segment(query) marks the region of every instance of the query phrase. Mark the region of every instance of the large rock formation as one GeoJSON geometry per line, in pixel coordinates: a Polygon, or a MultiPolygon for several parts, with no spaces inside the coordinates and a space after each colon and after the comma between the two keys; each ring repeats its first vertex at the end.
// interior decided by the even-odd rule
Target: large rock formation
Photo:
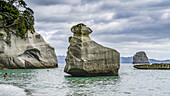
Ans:
{"type": "Polygon", "coordinates": [[[149,63],[148,58],[145,52],[143,51],[139,51],[141,52],[137,52],[133,57],[133,64],[148,64],[149,63]]]}
{"type": "Polygon", "coordinates": [[[29,30],[26,34],[24,39],[18,36],[11,32],[7,34],[2,28],[0,31],[0,68],[20,69],[23,68],[43,68],[56,67],[58,66],[57,62],[57,58],[53,47],[46,43],[40,34],[31,32],[29,30]]]}
{"type": "Polygon", "coordinates": [[[54,51],[54,48],[47,44],[41,36],[41,35],[35,32],[34,27],[34,11],[30,8],[29,8],[24,0],[0,0],[0,68],[13,68],[11,69],[18,68],[40,68],[57,67],[57,58],[54,51]]]}
{"type": "Polygon", "coordinates": [[[81,23],[77,25],[72,27],[71,30],[74,34],[74,35],[69,38],[69,41],[70,45],[68,48],[67,56],[65,60],[66,60],[66,65],[64,71],[67,73],[72,75],[73,76],[105,76],[114,75],[118,75],[118,71],[120,66],[120,54],[116,50],[109,48],[101,46],[103,45],[98,44],[89,37],[89,34],[92,33],[92,30],[85,25],[81,23]]]}

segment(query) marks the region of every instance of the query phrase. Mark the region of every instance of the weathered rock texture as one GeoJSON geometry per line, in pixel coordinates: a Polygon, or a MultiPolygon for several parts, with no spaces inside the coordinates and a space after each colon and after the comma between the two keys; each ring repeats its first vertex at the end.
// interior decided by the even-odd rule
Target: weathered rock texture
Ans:
{"type": "Polygon", "coordinates": [[[120,66],[120,54],[116,50],[109,48],[101,46],[103,45],[98,44],[89,37],[89,34],[93,31],[82,23],[72,27],[71,30],[74,34],[74,35],[69,38],[70,45],[68,48],[67,56],[65,60],[66,60],[66,65],[64,71],[67,73],[72,75],[73,76],[105,76],[114,75],[118,75],[118,71],[120,66]]]}
{"type": "Polygon", "coordinates": [[[25,68],[43,68],[56,67],[58,66],[57,62],[57,58],[55,52],[54,53],[54,48],[45,42],[41,35],[37,33],[33,33],[29,31],[27,33],[25,36],[25,39],[20,38],[22,37],[18,37],[13,33],[8,33],[3,30],[0,30],[0,68],[20,69],[25,68]]]}
{"type": "Polygon", "coordinates": [[[148,58],[145,52],[143,51],[139,51],[141,52],[137,52],[133,57],[133,64],[139,64],[143,63],[144,64],[148,64],[149,63],[148,58]]]}

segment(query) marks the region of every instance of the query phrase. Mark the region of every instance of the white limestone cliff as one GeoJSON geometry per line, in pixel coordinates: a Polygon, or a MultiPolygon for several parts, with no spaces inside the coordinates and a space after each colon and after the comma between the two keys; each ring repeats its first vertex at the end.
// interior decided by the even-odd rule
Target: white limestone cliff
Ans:
{"type": "Polygon", "coordinates": [[[29,30],[26,34],[24,39],[15,35],[15,34],[11,32],[7,34],[8,33],[3,30],[0,30],[0,68],[20,69],[27,68],[42,68],[57,67],[58,65],[57,58],[55,53],[54,48],[44,41],[43,37],[39,34],[35,32],[30,32],[29,30]]]}

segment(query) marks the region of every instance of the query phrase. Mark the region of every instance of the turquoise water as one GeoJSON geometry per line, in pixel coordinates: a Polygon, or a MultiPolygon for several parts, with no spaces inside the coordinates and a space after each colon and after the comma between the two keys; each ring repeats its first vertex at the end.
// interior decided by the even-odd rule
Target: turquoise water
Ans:
{"type": "Polygon", "coordinates": [[[65,64],[59,64],[59,68],[45,69],[28,69],[20,70],[22,69],[12,70],[7,69],[3,70],[0,70],[0,96],[170,96],[170,70],[140,70],[136,69],[130,64],[121,64],[121,67],[119,71],[119,76],[96,77],[71,77],[67,74],[63,72],[65,64]],[[8,75],[6,79],[2,78],[4,73],[8,73],[8,75]]]}

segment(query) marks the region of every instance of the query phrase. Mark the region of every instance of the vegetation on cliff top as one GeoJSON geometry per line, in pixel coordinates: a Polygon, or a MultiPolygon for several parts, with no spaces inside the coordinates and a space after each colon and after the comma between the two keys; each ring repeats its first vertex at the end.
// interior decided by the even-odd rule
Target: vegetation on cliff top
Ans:
{"type": "Polygon", "coordinates": [[[33,14],[34,14],[33,10],[26,6],[28,5],[22,0],[0,0],[0,29],[4,29],[7,32],[14,32],[16,35],[22,37],[20,38],[24,38],[24,37],[28,30],[34,31],[34,26],[33,28],[34,22],[34,18],[33,14]]]}

